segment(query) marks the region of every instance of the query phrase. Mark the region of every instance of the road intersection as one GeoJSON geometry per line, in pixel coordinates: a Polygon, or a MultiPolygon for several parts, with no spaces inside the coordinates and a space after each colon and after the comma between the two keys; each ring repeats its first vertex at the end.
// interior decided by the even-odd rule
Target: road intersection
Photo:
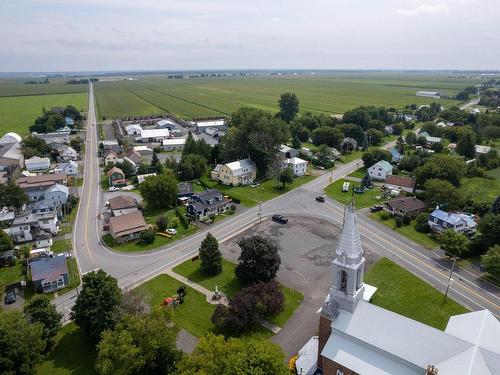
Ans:
{"type": "MultiPolygon", "coordinates": [[[[99,235],[100,187],[95,105],[93,85],[90,84],[86,142],[84,181],[74,230],[73,247],[82,274],[97,269],[102,269],[117,278],[121,288],[133,288],[196,254],[200,245],[208,230],[203,230],[173,244],[155,251],[139,254],[128,254],[113,252],[101,243],[99,235]]],[[[357,218],[363,242],[425,280],[439,290],[444,291],[448,282],[450,262],[399,235],[389,228],[371,220],[360,213],[357,218]]],[[[316,202],[314,198],[323,192],[324,187],[334,180],[338,180],[363,165],[360,159],[335,168],[333,175],[327,173],[300,187],[271,200],[264,202],[261,206],[262,218],[265,219],[278,212],[285,215],[311,216],[325,220],[335,225],[341,225],[344,207],[338,202],[328,199],[323,203],[316,202]]],[[[476,275],[459,270],[456,280],[451,285],[449,295],[453,299],[472,310],[488,309],[500,319],[500,292],[499,288],[487,282],[478,280],[476,275]]],[[[209,230],[219,241],[223,241],[243,231],[254,224],[259,220],[259,207],[254,207],[213,225],[209,230]]],[[[76,298],[78,289],[55,298],[55,303],[59,311],[63,313],[65,320],[69,319],[69,312],[76,298]]]]}

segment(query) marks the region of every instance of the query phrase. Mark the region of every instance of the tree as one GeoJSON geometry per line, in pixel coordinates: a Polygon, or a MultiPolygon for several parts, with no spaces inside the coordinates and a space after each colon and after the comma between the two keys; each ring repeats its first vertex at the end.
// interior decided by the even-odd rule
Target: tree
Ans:
{"type": "Polygon", "coordinates": [[[455,256],[463,258],[468,254],[469,248],[468,249],[469,242],[468,238],[464,235],[456,232],[452,229],[448,229],[438,234],[437,238],[446,254],[450,256],[455,256]]]}
{"type": "Polygon", "coordinates": [[[288,123],[293,120],[299,111],[299,101],[297,97],[294,93],[286,92],[281,95],[279,102],[280,111],[278,113],[279,118],[288,123]]]}
{"type": "Polygon", "coordinates": [[[415,230],[418,232],[424,233],[428,233],[432,230],[431,229],[428,223],[428,215],[425,213],[421,213],[416,217],[415,230]]]}
{"type": "Polygon", "coordinates": [[[71,317],[78,326],[97,342],[103,331],[113,329],[116,323],[117,314],[116,309],[120,303],[121,295],[117,280],[102,270],[98,270],[85,274],[82,279],[83,287],[76,300],[71,313],[71,317]]]}
{"type": "Polygon", "coordinates": [[[294,177],[294,173],[291,167],[286,167],[288,168],[284,168],[279,175],[279,180],[282,185],[283,188],[285,188],[286,184],[290,184],[293,183],[294,177]]]}
{"type": "Polygon", "coordinates": [[[495,214],[500,214],[500,196],[497,196],[497,197],[493,203],[491,208],[491,212],[495,214]]]}
{"type": "Polygon", "coordinates": [[[29,158],[33,156],[44,156],[50,153],[51,149],[44,140],[40,138],[33,135],[29,135],[23,139],[22,146],[22,151],[25,159],[29,158]]]}
{"type": "Polygon", "coordinates": [[[23,206],[29,202],[29,198],[25,191],[20,188],[16,183],[12,182],[8,182],[8,183],[0,185],[0,203],[2,206],[13,207],[18,213],[23,206]]]}
{"type": "Polygon", "coordinates": [[[208,275],[215,275],[219,274],[222,270],[222,256],[218,246],[218,242],[214,236],[210,233],[207,233],[207,235],[204,240],[203,240],[199,249],[200,263],[200,268],[202,272],[208,275]]]}
{"type": "Polygon", "coordinates": [[[134,166],[129,161],[125,160],[121,163],[117,163],[117,165],[116,166],[121,169],[127,178],[134,175],[135,173],[134,166]]]}
{"type": "Polygon", "coordinates": [[[334,155],[331,149],[326,145],[320,145],[317,150],[315,156],[317,160],[318,164],[326,168],[330,168],[334,163],[334,155]]]}
{"type": "Polygon", "coordinates": [[[0,311],[0,373],[5,374],[30,375],[35,373],[35,366],[43,360],[42,352],[44,351],[46,344],[43,338],[43,326],[39,323],[30,324],[22,315],[18,310],[11,310],[9,311],[0,311]]]}
{"type": "Polygon", "coordinates": [[[411,148],[417,141],[417,137],[414,132],[409,132],[405,137],[405,141],[411,148]]]}
{"type": "Polygon", "coordinates": [[[500,245],[496,245],[489,248],[485,254],[481,256],[481,264],[488,273],[496,278],[500,278],[500,245]]]}
{"type": "Polygon", "coordinates": [[[285,355],[279,346],[268,340],[243,340],[236,338],[231,338],[227,340],[222,336],[217,336],[210,333],[200,339],[193,353],[189,355],[184,356],[179,365],[178,375],[208,375],[259,374],[288,375],[289,371],[285,363],[285,355]]]}
{"type": "Polygon", "coordinates": [[[140,233],[140,240],[145,243],[148,244],[149,244],[153,243],[155,239],[155,235],[154,231],[150,230],[145,230],[140,233]]]}
{"type": "Polygon", "coordinates": [[[175,371],[177,362],[180,358],[180,353],[176,347],[177,328],[171,323],[165,310],[159,309],[147,315],[125,315],[113,330],[105,331],[97,348],[98,352],[96,367],[101,375],[124,374],[169,374],[175,371]]]}
{"type": "Polygon", "coordinates": [[[148,207],[153,208],[164,208],[176,206],[177,200],[177,182],[171,173],[160,175],[147,177],[139,186],[139,189],[142,196],[148,207]]]}
{"type": "Polygon", "coordinates": [[[411,172],[417,168],[420,164],[420,159],[419,155],[405,155],[405,157],[401,159],[398,165],[399,170],[404,170],[410,172],[411,172]]]}
{"type": "Polygon", "coordinates": [[[361,186],[364,187],[369,188],[373,187],[373,180],[370,175],[368,171],[366,171],[364,176],[361,181],[361,186]]]}
{"type": "Polygon", "coordinates": [[[375,129],[368,129],[366,132],[366,136],[368,140],[370,145],[379,145],[382,141],[383,137],[383,133],[375,129]]]}
{"type": "Polygon", "coordinates": [[[273,279],[278,271],[281,263],[281,259],[276,246],[269,240],[258,235],[254,235],[249,237],[244,238],[238,242],[241,252],[235,272],[237,278],[246,284],[262,281],[269,281],[273,279]]]}
{"type": "Polygon", "coordinates": [[[336,127],[338,129],[343,132],[343,133],[345,137],[349,137],[355,139],[358,145],[362,144],[365,138],[365,134],[362,127],[358,125],[354,124],[342,124],[336,127]]]}
{"type": "Polygon", "coordinates": [[[325,145],[338,148],[343,138],[343,134],[338,129],[324,126],[314,130],[312,134],[312,140],[315,145],[325,145]]]}
{"type": "Polygon", "coordinates": [[[439,206],[446,207],[446,209],[454,210],[458,209],[462,206],[463,202],[463,197],[459,190],[455,188],[452,184],[447,181],[438,179],[430,179],[425,182],[424,186],[426,203],[431,207],[439,206]]]}
{"type": "Polygon", "coordinates": [[[164,231],[167,229],[168,225],[168,219],[162,215],[155,220],[155,223],[159,231],[164,231]]]}
{"type": "Polygon", "coordinates": [[[456,148],[456,152],[460,155],[464,156],[467,159],[471,159],[475,157],[475,136],[469,132],[466,132],[460,139],[457,143],[456,148]]]}
{"type": "Polygon", "coordinates": [[[479,233],[472,241],[472,249],[475,254],[481,254],[487,251],[487,249],[496,245],[500,243],[500,215],[492,213],[488,213],[482,217],[478,224],[477,229],[479,233]]]}
{"type": "Polygon", "coordinates": [[[191,132],[192,131],[189,131],[182,153],[183,156],[193,154],[197,154],[197,144],[195,139],[194,141],[194,138],[191,132]]]}
{"type": "Polygon", "coordinates": [[[11,237],[6,233],[2,230],[0,230],[0,254],[1,254],[6,251],[12,250],[14,247],[14,245],[11,237]]]}
{"type": "Polygon", "coordinates": [[[366,168],[368,168],[380,161],[384,160],[389,162],[392,158],[392,157],[389,151],[380,149],[381,148],[371,148],[362,154],[362,159],[366,168]]]}
{"type": "Polygon", "coordinates": [[[438,154],[432,154],[423,165],[417,168],[415,172],[418,184],[423,185],[427,180],[435,178],[436,179],[446,180],[455,186],[459,186],[460,180],[464,175],[465,169],[465,163],[458,157],[450,155],[438,154]]]}
{"type": "Polygon", "coordinates": [[[40,295],[36,295],[27,301],[27,303],[24,308],[24,313],[27,319],[31,323],[40,323],[43,328],[43,332],[42,336],[46,343],[46,349],[48,349],[52,346],[54,337],[62,326],[61,324],[62,314],[57,311],[55,307],[51,302],[47,295],[44,294],[40,295]]]}
{"type": "Polygon", "coordinates": [[[299,136],[294,136],[292,140],[292,148],[297,149],[297,150],[301,148],[301,142],[299,138],[297,137],[299,136]]]}
{"type": "Polygon", "coordinates": [[[206,159],[200,155],[194,154],[183,155],[179,165],[179,170],[181,174],[183,180],[192,180],[200,178],[205,172],[207,168],[206,159]]]}

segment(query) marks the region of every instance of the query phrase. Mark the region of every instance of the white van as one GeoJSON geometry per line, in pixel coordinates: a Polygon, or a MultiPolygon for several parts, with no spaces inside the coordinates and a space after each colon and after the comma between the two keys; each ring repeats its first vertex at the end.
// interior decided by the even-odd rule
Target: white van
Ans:
{"type": "Polygon", "coordinates": [[[343,192],[347,192],[349,191],[350,183],[346,181],[346,182],[343,183],[342,190],[343,192]]]}

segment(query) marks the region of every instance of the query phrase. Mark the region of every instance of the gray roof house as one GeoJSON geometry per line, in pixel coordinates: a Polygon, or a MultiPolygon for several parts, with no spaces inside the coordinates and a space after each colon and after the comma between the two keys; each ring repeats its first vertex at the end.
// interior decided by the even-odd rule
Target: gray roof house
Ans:
{"type": "Polygon", "coordinates": [[[489,310],[477,311],[451,317],[444,332],[367,302],[364,295],[370,286],[364,284],[363,280],[365,259],[358,229],[354,206],[347,207],[342,231],[332,264],[332,282],[330,290],[320,311],[317,362],[311,364],[306,373],[311,374],[318,368],[323,375],[355,374],[370,375],[435,375],[491,375],[500,373],[500,324],[489,310]]]}
{"type": "Polygon", "coordinates": [[[55,256],[51,258],[41,258],[30,263],[32,280],[34,289],[39,292],[49,293],[64,288],[69,282],[69,276],[65,256],[61,254],[62,255],[55,256]]]}
{"type": "Polygon", "coordinates": [[[229,208],[231,201],[223,196],[223,194],[218,190],[214,189],[210,189],[200,193],[196,194],[192,196],[192,202],[187,207],[187,211],[190,215],[194,216],[199,219],[202,219],[210,216],[211,215],[216,215],[220,213],[226,212],[229,208]]]}
{"type": "Polygon", "coordinates": [[[281,145],[279,151],[279,153],[284,159],[288,159],[292,158],[300,156],[299,155],[299,151],[295,149],[285,145],[281,145]]]}
{"type": "Polygon", "coordinates": [[[474,220],[472,216],[462,213],[453,213],[444,211],[438,208],[436,208],[429,216],[428,223],[432,230],[439,232],[443,231],[447,229],[452,229],[457,232],[465,234],[471,234],[475,233],[477,228],[477,224],[474,220]]]}

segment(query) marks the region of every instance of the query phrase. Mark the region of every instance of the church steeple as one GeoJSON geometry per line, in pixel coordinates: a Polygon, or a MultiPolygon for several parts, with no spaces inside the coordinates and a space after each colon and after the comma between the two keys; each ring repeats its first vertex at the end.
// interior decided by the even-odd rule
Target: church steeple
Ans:
{"type": "Polygon", "coordinates": [[[353,312],[363,295],[364,289],[363,279],[364,273],[364,259],[360,236],[357,225],[354,202],[345,208],[344,221],[339,243],[335,253],[335,258],[332,263],[332,284],[329,295],[325,304],[330,306],[324,306],[325,310],[332,310],[332,304],[337,309],[353,312]]]}

